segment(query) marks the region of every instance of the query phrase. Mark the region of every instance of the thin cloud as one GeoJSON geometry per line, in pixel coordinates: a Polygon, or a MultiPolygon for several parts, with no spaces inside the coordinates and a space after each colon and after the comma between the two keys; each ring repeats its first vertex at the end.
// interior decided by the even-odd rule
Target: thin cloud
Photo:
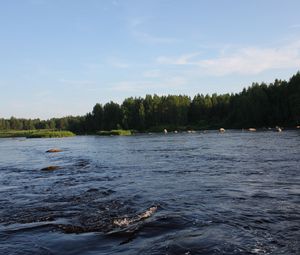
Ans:
{"type": "Polygon", "coordinates": [[[118,5],[119,7],[119,2],[117,0],[113,0],[112,3],[112,5],[117,7],[118,5]]]}
{"type": "Polygon", "coordinates": [[[157,58],[156,62],[159,64],[170,64],[181,65],[185,65],[194,64],[191,60],[200,55],[200,53],[198,52],[194,52],[196,53],[191,53],[182,55],[178,57],[173,58],[162,56],[157,58]]]}
{"type": "Polygon", "coordinates": [[[290,26],[290,28],[295,29],[296,29],[300,28],[300,24],[294,24],[290,26]]]}
{"type": "Polygon", "coordinates": [[[129,28],[130,32],[134,38],[135,38],[139,41],[146,43],[153,44],[166,44],[177,43],[181,41],[180,39],[172,37],[159,36],[151,34],[145,31],[141,28],[144,23],[145,23],[147,19],[145,18],[136,18],[129,20],[129,28]]]}
{"type": "Polygon", "coordinates": [[[72,86],[80,88],[85,88],[89,86],[93,86],[96,85],[96,82],[91,80],[71,80],[65,79],[61,78],[63,79],[59,79],[59,82],[65,85],[72,86]]]}
{"type": "Polygon", "coordinates": [[[131,92],[131,93],[135,92],[139,92],[147,90],[168,89],[176,89],[184,87],[186,85],[187,81],[185,78],[177,76],[178,77],[166,78],[165,80],[157,82],[147,81],[126,81],[120,82],[113,84],[110,90],[120,92],[131,92]]]}
{"type": "Polygon", "coordinates": [[[110,57],[107,59],[107,63],[111,66],[117,68],[128,68],[130,66],[128,62],[127,64],[127,62],[116,57],[110,57]]]}
{"type": "Polygon", "coordinates": [[[166,57],[162,56],[156,59],[159,64],[174,65],[190,65],[198,68],[199,71],[204,74],[224,75],[231,74],[257,74],[267,70],[276,69],[295,68],[299,68],[300,64],[300,40],[278,47],[267,48],[251,47],[247,47],[236,49],[233,51],[225,53],[221,50],[219,56],[213,58],[201,59],[197,59],[195,55],[191,54],[187,54],[176,57],[166,57]]]}
{"type": "Polygon", "coordinates": [[[169,37],[162,37],[151,35],[149,33],[138,31],[133,31],[132,33],[136,39],[137,38],[140,41],[147,43],[156,44],[168,44],[173,43],[180,42],[180,40],[175,38],[169,37]]]}
{"type": "Polygon", "coordinates": [[[152,69],[154,70],[148,70],[143,73],[143,77],[148,78],[159,78],[161,75],[161,71],[157,69],[152,69]]]}

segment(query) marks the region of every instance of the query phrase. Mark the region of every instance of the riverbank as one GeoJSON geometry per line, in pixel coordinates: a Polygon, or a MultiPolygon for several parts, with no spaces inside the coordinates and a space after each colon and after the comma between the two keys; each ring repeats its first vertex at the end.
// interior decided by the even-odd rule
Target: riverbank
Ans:
{"type": "Polygon", "coordinates": [[[300,126],[292,127],[280,127],[256,128],[252,127],[240,129],[241,128],[229,128],[225,127],[215,128],[206,128],[194,126],[183,126],[179,127],[169,126],[161,126],[142,131],[132,130],[127,130],[119,129],[107,131],[103,130],[97,132],[85,133],[74,133],[70,131],[48,130],[50,129],[28,130],[0,130],[0,138],[12,138],[16,137],[37,138],[56,138],[69,137],[77,135],[88,135],[111,136],[129,136],[137,134],[162,133],[186,133],[205,132],[212,131],[221,132],[221,128],[225,132],[232,130],[238,131],[255,132],[262,132],[266,131],[280,132],[286,130],[300,130],[300,126]]]}
{"type": "Polygon", "coordinates": [[[0,133],[0,138],[10,138],[17,137],[36,138],[55,138],[68,137],[75,136],[75,134],[74,133],[70,131],[66,131],[50,130],[44,129],[46,130],[1,130],[0,133]]]}

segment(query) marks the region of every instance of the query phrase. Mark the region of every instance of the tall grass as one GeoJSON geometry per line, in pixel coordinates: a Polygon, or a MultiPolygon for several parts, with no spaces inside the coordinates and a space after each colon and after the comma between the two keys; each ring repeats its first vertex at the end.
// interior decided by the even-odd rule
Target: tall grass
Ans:
{"type": "Polygon", "coordinates": [[[75,134],[69,131],[60,131],[54,130],[45,129],[41,130],[0,130],[0,138],[18,137],[35,138],[54,138],[67,137],[74,136],[75,134]]]}
{"type": "Polygon", "coordinates": [[[132,134],[133,133],[129,130],[125,130],[119,129],[118,130],[104,131],[98,131],[97,134],[103,136],[127,136],[132,134]]]}

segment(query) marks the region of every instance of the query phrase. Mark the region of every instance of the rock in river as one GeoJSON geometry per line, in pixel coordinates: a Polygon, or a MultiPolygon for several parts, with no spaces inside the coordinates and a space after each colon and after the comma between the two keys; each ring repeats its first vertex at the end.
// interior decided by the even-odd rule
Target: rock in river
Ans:
{"type": "Polygon", "coordinates": [[[54,149],[50,149],[45,152],[50,153],[62,152],[62,150],[55,148],[54,149]]]}
{"type": "Polygon", "coordinates": [[[40,170],[42,171],[52,171],[56,170],[60,168],[59,166],[47,166],[49,167],[45,167],[40,170]]]}

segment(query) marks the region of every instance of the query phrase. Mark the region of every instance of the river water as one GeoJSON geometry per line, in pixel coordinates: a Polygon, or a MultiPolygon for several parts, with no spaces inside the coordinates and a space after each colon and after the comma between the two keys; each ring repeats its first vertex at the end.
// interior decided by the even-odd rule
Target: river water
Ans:
{"type": "Polygon", "coordinates": [[[222,135],[215,131],[204,133],[148,134],[125,137],[107,137],[85,136],[57,139],[0,139],[0,254],[81,254],[85,255],[100,254],[224,254],[300,254],[300,131],[268,132],[256,132],[228,131],[222,135]],[[59,148],[64,151],[57,153],[45,153],[50,148],[59,148]],[[54,171],[40,170],[49,166],[58,166],[54,171]]]}

